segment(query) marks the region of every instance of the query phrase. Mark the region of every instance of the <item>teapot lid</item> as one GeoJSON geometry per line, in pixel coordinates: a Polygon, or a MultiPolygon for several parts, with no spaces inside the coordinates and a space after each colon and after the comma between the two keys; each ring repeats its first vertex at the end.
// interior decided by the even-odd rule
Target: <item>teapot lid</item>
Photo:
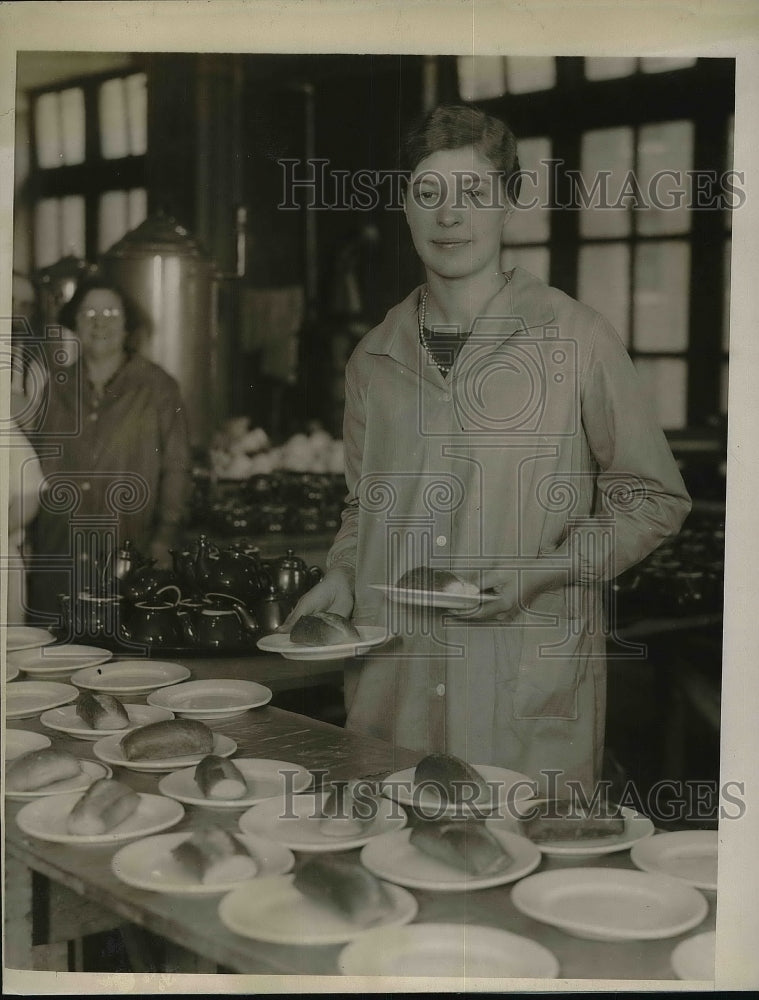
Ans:
{"type": "Polygon", "coordinates": [[[280,558],[277,564],[279,569],[302,568],[306,565],[303,559],[295,555],[293,549],[288,549],[286,555],[280,558]]]}

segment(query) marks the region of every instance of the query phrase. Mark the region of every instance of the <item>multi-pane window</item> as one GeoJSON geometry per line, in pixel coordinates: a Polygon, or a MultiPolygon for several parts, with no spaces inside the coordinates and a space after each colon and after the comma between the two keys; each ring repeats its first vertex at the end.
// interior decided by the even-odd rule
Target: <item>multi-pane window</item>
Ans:
{"type": "Polygon", "coordinates": [[[142,221],[147,215],[147,194],[144,177],[144,164],[147,147],[147,86],[144,72],[84,81],[79,85],[38,93],[33,98],[34,151],[31,180],[34,197],[34,266],[41,269],[68,255],[92,260],[142,221]]]}
{"type": "Polygon", "coordinates": [[[525,174],[520,202],[533,208],[517,208],[504,233],[503,267],[519,264],[599,310],[616,327],[650,393],[661,425],[672,431],[726,412],[729,308],[730,212],[725,210],[721,236],[705,238],[695,219],[693,176],[732,168],[732,91],[724,84],[719,100],[712,94],[708,119],[698,89],[710,86],[708,60],[672,57],[562,59],[510,57],[459,57],[459,98],[474,100],[512,123],[518,135],[522,170],[538,172],[538,186],[525,174]],[[701,321],[698,295],[704,279],[695,279],[712,260],[717,292],[725,304],[715,323],[701,321]],[[721,385],[703,378],[705,344],[708,356],[721,363],[721,385]],[[719,292],[719,275],[724,275],[724,293],[719,292]],[[655,74],[670,74],[660,85],[655,74]]]}

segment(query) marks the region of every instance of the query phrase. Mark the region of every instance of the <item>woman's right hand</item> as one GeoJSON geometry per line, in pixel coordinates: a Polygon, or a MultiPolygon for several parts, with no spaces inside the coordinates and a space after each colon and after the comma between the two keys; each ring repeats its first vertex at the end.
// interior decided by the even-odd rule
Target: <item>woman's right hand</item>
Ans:
{"type": "Polygon", "coordinates": [[[303,596],[277,632],[289,632],[293,624],[300,618],[318,611],[332,612],[346,618],[350,617],[354,603],[354,592],[352,580],[348,572],[340,567],[333,567],[327,571],[323,579],[303,596]]]}

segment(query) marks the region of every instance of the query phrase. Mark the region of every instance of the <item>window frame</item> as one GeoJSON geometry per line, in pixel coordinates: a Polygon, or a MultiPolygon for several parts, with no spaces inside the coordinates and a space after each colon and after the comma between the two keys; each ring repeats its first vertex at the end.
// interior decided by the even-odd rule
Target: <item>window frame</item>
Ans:
{"type": "MultiPolygon", "coordinates": [[[[85,229],[85,259],[92,262],[100,256],[98,241],[100,205],[101,196],[108,191],[147,188],[147,153],[111,159],[102,156],[99,108],[99,91],[102,84],[113,79],[125,78],[141,73],[146,73],[150,86],[150,77],[146,66],[137,58],[132,66],[90,75],[69,78],[53,86],[47,85],[28,90],[30,109],[30,163],[28,180],[31,206],[33,214],[39,201],[49,198],[60,199],[74,194],[84,197],[85,229]],[[82,164],[39,167],[36,132],[36,104],[43,95],[65,91],[74,88],[82,88],[84,96],[85,120],[85,158],[82,164]]],[[[32,226],[31,241],[32,260],[37,260],[37,236],[32,226]]]]}
{"type": "MultiPolygon", "coordinates": [[[[459,97],[454,55],[452,69],[440,76],[449,91],[440,98],[464,101],[507,120],[519,139],[546,136],[552,141],[552,158],[564,162],[556,177],[557,189],[551,192],[550,229],[550,283],[576,297],[581,246],[605,241],[628,244],[631,253],[630,278],[632,282],[635,247],[645,241],[684,240],[690,247],[687,348],[681,352],[630,351],[632,358],[683,358],[687,364],[686,428],[707,425],[720,415],[721,364],[728,358],[722,346],[725,268],[724,244],[729,235],[724,222],[724,210],[692,210],[690,230],[676,234],[641,234],[634,230],[626,237],[581,237],[579,229],[580,212],[557,207],[571,202],[571,182],[565,171],[581,170],[581,136],[589,130],[626,126],[638,130],[645,125],[682,120],[693,122],[693,171],[724,171],[729,122],[735,107],[735,60],[730,58],[698,58],[693,66],[657,72],[644,72],[639,65],[629,76],[597,80],[586,79],[583,57],[556,57],[556,86],[549,90],[512,94],[469,102],[459,97]]],[[[631,334],[633,302],[631,287],[628,307],[631,334]]]]}

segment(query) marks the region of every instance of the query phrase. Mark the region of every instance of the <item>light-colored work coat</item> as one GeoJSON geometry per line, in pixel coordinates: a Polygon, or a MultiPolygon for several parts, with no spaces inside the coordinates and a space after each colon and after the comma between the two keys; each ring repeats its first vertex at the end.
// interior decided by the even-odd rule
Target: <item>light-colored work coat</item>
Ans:
{"type": "Polygon", "coordinates": [[[354,621],[389,625],[397,637],[373,654],[350,664],[346,671],[347,727],[419,750],[445,750],[474,763],[498,764],[544,782],[547,769],[589,785],[600,776],[605,714],[605,642],[601,584],[637,562],[678,529],[691,506],[683,481],[622,342],[602,316],[517,267],[465,342],[446,380],[419,343],[417,288],[359,343],[347,366],[344,433],[348,495],[342,523],[327,562],[355,571],[354,621]],[[548,558],[561,567],[565,584],[543,593],[509,617],[472,624],[435,609],[409,609],[389,599],[386,590],[408,569],[422,564],[449,570],[475,582],[479,569],[520,569],[525,581],[539,560],[548,558]]]}

